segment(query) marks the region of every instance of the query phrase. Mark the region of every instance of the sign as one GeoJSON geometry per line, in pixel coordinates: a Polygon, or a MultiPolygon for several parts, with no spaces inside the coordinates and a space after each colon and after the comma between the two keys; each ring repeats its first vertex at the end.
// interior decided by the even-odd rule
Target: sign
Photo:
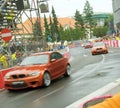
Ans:
{"type": "Polygon", "coordinates": [[[10,30],[6,28],[5,28],[1,30],[1,37],[5,42],[9,42],[11,40],[12,36],[11,30],[10,30]]]}

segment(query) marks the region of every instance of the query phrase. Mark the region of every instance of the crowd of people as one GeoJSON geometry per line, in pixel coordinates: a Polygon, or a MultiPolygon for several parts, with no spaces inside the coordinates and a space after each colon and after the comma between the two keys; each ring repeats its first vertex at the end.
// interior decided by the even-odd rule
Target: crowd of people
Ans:
{"type": "Polygon", "coordinates": [[[28,40],[25,45],[25,42],[17,41],[13,41],[9,43],[4,42],[4,43],[1,44],[0,53],[0,69],[3,69],[8,68],[20,63],[23,59],[25,57],[32,53],[46,51],[57,51],[62,49],[66,47],[64,46],[67,46],[67,43],[64,43],[64,44],[60,42],[61,43],[48,43],[45,47],[44,49],[41,44],[41,43],[34,41],[30,42],[29,40],[28,40]]]}

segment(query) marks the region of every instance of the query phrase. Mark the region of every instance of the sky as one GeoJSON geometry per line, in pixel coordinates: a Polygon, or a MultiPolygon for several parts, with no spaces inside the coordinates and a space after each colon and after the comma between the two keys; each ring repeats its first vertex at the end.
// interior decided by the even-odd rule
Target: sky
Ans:
{"type": "MultiPolygon", "coordinates": [[[[47,2],[45,3],[48,3],[49,8],[49,12],[47,13],[45,13],[46,17],[49,17],[51,15],[52,5],[54,8],[55,12],[58,18],[59,17],[72,17],[76,14],[75,13],[77,9],[80,13],[81,14],[83,13],[84,5],[85,7],[86,0],[46,0],[47,2]]],[[[111,13],[113,12],[112,5],[112,0],[88,0],[90,4],[90,6],[93,8],[93,12],[96,13],[111,13]]],[[[40,13],[41,18],[42,17],[44,16],[44,13],[40,13]]],[[[24,15],[24,20],[26,20],[26,19],[24,15]]],[[[30,3],[31,5],[31,2],[30,3]]]]}
{"type": "MultiPolygon", "coordinates": [[[[56,15],[59,17],[61,17],[74,16],[74,15],[76,11],[76,8],[82,15],[84,7],[84,6],[86,2],[86,0],[48,0],[47,3],[49,4],[49,8],[50,12],[48,14],[52,13],[51,12],[52,6],[54,7],[56,15]]],[[[91,7],[93,7],[93,12],[96,13],[102,12],[107,13],[111,13],[113,12],[112,7],[112,0],[88,0],[90,4],[91,7]]]]}

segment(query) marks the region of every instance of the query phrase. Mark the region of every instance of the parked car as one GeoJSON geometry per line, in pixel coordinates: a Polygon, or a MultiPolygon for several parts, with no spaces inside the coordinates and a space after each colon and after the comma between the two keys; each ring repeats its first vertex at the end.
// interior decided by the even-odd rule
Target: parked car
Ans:
{"type": "Polygon", "coordinates": [[[107,95],[103,96],[100,96],[92,98],[84,102],[79,105],[79,108],[87,108],[91,106],[95,105],[104,101],[105,99],[110,98],[113,96],[111,95],[107,95]]]}
{"type": "Polygon", "coordinates": [[[20,65],[14,68],[9,72],[5,75],[4,80],[4,84],[6,89],[11,90],[21,89],[26,88],[32,87],[32,88],[40,86],[44,86],[46,87],[50,85],[52,80],[53,80],[63,75],[67,77],[70,76],[71,72],[71,67],[69,61],[69,59],[64,57],[61,53],[57,52],[42,52],[40,53],[36,53],[32,54],[24,59],[20,64],[20,65]]]}
{"type": "Polygon", "coordinates": [[[100,54],[104,54],[108,53],[108,48],[105,44],[104,42],[94,42],[93,44],[93,48],[91,50],[92,55],[100,54]]]}

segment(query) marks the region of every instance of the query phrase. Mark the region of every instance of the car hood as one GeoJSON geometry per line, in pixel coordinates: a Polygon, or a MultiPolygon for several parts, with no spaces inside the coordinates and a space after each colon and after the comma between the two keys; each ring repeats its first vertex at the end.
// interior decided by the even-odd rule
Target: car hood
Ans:
{"type": "Polygon", "coordinates": [[[93,49],[101,48],[105,48],[105,46],[96,46],[98,47],[93,47],[93,49]]]}
{"type": "Polygon", "coordinates": [[[19,66],[14,68],[10,71],[6,74],[8,75],[17,74],[28,74],[29,72],[33,72],[43,70],[45,69],[45,65],[30,65],[28,66],[19,66]]]}

